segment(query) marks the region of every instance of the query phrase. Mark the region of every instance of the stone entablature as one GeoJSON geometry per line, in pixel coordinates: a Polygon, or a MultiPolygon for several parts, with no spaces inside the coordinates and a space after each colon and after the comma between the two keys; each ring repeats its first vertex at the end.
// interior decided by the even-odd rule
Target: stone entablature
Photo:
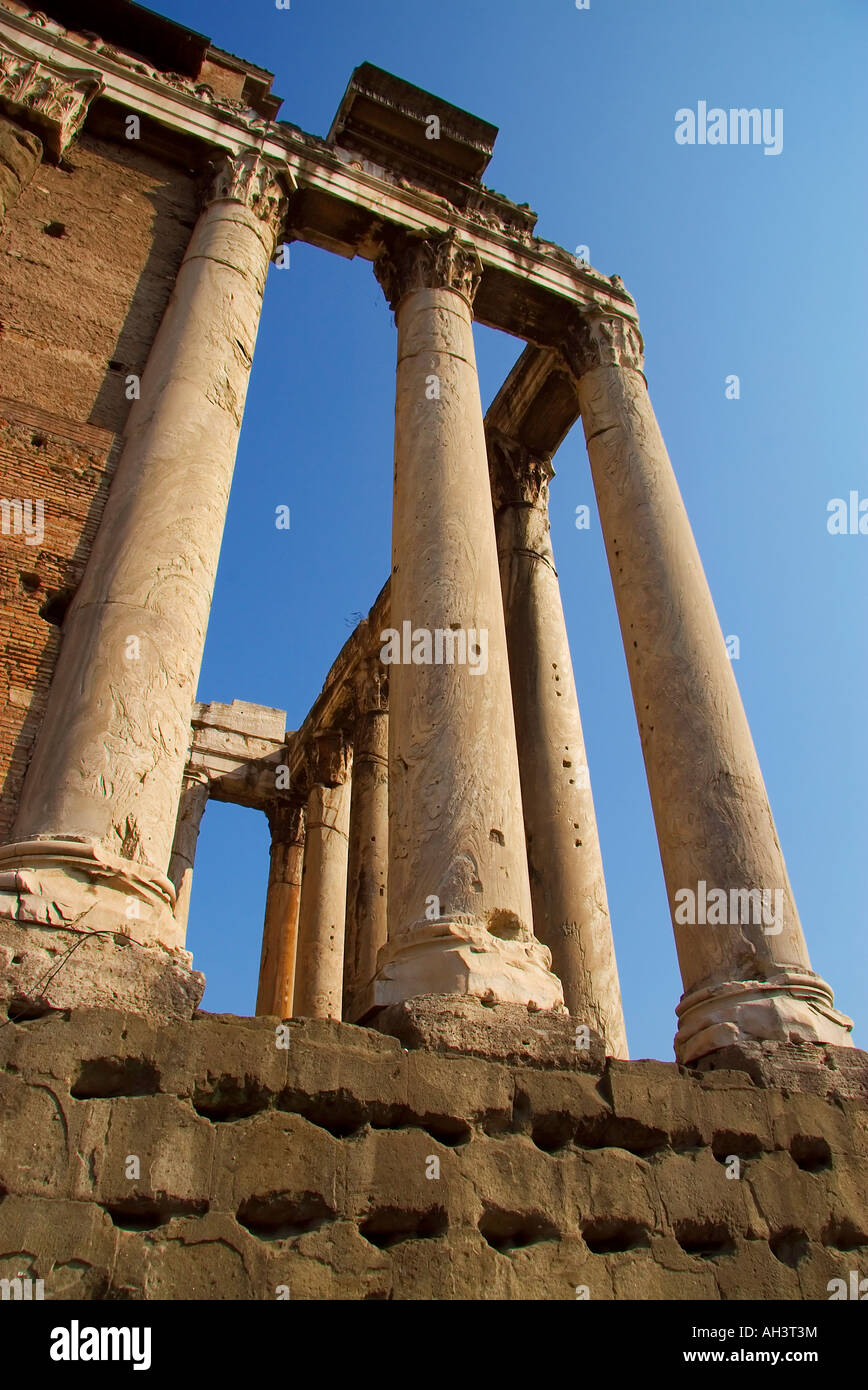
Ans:
{"type": "Polygon", "coordinates": [[[230,704],[215,702],[195,705],[192,723],[192,741],[186,772],[206,780],[210,798],[263,810],[280,795],[276,787],[278,769],[287,765],[288,752],[285,711],[235,700],[230,704]]]}
{"type": "MultiPolygon", "coordinates": [[[[430,237],[455,232],[475,247],[482,264],[482,281],[475,306],[475,317],[487,325],[555,346],[574,306],[601,314],[617,314],[636,324],[635,303],[619,283],[577,262],[568,252],[530,234],[527,211],[477,184],[462,211],[441,194],[389,171],[385,147],[382,166],[282,122],[275,122],[189,78],[160,72],[101,41],[93,42],[6,0],[0,6],[0,44],[23,46],[38,62],[88,68],[99,76],[102,98],[118,107],[119,138],[127,112],[151,119],[168,133],[236,154],[255,146],[263,158],[283,170],[297,191],[290,206],[287,234],[344,255],[374,259],[381,251],[384,226],[430,237]]],[[[458,118],[467,115],[441,103],[458,118]]],[[[394,79],[396,87],[419,91],[394,79]]]]}

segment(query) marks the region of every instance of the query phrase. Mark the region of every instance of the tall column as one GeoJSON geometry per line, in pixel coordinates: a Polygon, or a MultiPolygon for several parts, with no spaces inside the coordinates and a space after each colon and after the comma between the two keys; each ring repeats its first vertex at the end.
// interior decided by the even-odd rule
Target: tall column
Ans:
{"type": "Polygon", "coordinates": [[[621,319],[597,319],[577,323],[564,354],[575,379],[631,682],[684,986],[675,1051],[682,1064],[741,1039],[802,1040],[849,1044],[850,1021],[834,1009],[831,988],[813,972],[750,731],[688,518],[647,393],[639,332],[621,319]],[[767,911],[759,912],[765,890],[767,911]]]}
{"type": "Polygon", "coordinates": [[[329,731],[317,737],[310,768],[311,789],[306,806],[306,826],[293,1014],[302,1017],[342,1019],[343,965],[347,892],[347,863],[351,789],[352,748],[339,731],[329,731]]]}
{"type": "Polygon", "coordinates": [[[267,809],[271,838],[270,863],[256,1010],[257,1015],[268,1015],[284,1019],[291,1016],[292,1011],[298,937],[305,836],[305,814],[303,801],[275,801],[267,809]]]}
{"type": "Polygon", "coordinates": [[[374,1001],[383,1006],[423,994],[469,994],[544,1008],[562,1007],[562,989],[550,969],[550,952],[534,938],[505,634],[483,424],[472,332],[472,305],[481,270],[475,250],[448,236],[428,240],[400,237],[376,262],[377,275],[395,312],[398,333],[391,629],[380,655],[390,664],[388,943],[380,958],[374,1001]]]}
{"type": "MultiPolygon", "coordinates": [[[[285,202],[276,172],[253,151],[223,161],[191,239],[126,426],[125,445],[87,568],[64,625],[63,641],[44,718],[23,790],[16,826],[16,843],[0,849],[0,871],[15,872],[28,898],[6,914],[28,922],[87,921],[88,927],[116,928],[131,894],[137,898],[135,938],[142,944],[179,948],[184,938],[173,915],[174,889],[166,876],[189,740],[189,728],[265,282],[285,202]]],[[[61,993],[77,972],[71,965],[57,981],[61,993]]]]}
{"type": "Polygon", "coordinates": [[[494,428],[486,431],[509,658],[535,934],[547,945],[570,1012],[602,1036],[610,1056],[627,1057],[626,1035],[599,840],[567,633],[550,536],[547,493],[553,472],[549,458],[536,456],[494,428]]]}
{"type": "Polygon", "coordinates": [[[388,850],[388,685],[385,668],[377,659],[364,661],[356,681],[357,716],[353,736],[353,770],[349,836],[346,935],[344,969],[344,1018],[354,1023],[367,1011],[378,954],[387,941],[388,850]]]}
{"type": "Polygon", "coordinates": [[[176,893],[174,916],[183,940],[185,936],[189,913],[196,848],[203,816],[209,796],[210,784],[206,774],[188,769],[184,774],[168,874],[176,893]]]}

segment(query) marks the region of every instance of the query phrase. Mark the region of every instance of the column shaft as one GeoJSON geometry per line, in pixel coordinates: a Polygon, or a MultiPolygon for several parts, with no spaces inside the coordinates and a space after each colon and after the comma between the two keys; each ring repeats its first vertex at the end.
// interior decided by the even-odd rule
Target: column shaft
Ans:
{"type": "Polygon", "coordinates": [[[813,972],[745,713],[679,489],[647,394],[638,335],[606,322],[586,326],[571,356],[634,699],[684,986],[676,1051],[682,1063],[742,1038],[847,1042],[850,1022],[833,1009],[831,989],[813,972]],[[713,915],[690,910],[716,889],[724,906],[713,915]],[[757,909],[765,890],[770,911],[761,915],[757,909]]]}
{"type": "Polygon", "coordinates": [[[186,773],[183,782],[168,875],[176,890],[174,916],[183,942],[186,936],[196,849],[202,819],[209,796],[209,784],[207,778],[202,775],[186,773]]]}
{"type": "Polygon", "coordinates": [[[349,834],[347,905],[347,926],[344,979],[344,1017],[356,1022],[366,1010],[379,952],[387,940],[388,844],[388,714],[385,709],[363,709],[359,713],[354,731],[352,793],[349,834]]]}
{"type": "Polygon", "coordinates": [[[389,1004],[422,994],[476,994],[507,1002],[562,1007],[562,990],[549,968],[550,954],[534,937],[502,603],[472,331],[471,304],[480,273],[476,255],[450,238],[403,244],[376,267],[396,312],[398,336],[391,620],[393,627],[381,654],[389,666],[389,944],[381,956],[376,988],[377,1004],[389,1004]]]}
{"type": "Polygon", "coordinates": [[[330,767],[323,768],[323,749],[318,754],[312,777],[313,784],[307,801],[305,841],[293,1014],[302,1017],[341,1019],[347,891],[347,860],[351,793],[350,770],[352,755],[348,744],[330,744],[327,750],[330,767]]]}
{"type": "Polygon", "coordinates": [[[535,934],[552,952],[552,967],[562,984],[569,1011],[602,1037],[611,1056],[627,1057],[626,1037],[601,854],[576,689],[548,521],[548,485],[553,472],[547,459],[532,458],[520,445],[494,431],[487,432],[520,773],[535,934]]]}
{"type": "Polygon", "coordinates": [[[299,925],[305,834],[304,808],[301,804],[276,803],[267,811],[272,840],[256,1013],[284,1018],[291,1017],[292,1012],[299,925]]]}
{"type": "MultiPolygon", "coordinates": [[[[18,841],[63,837],[93,843],[101,860],[134,861],[141,871],[160,877],[167,871],[189,739],[189,721],[200,665],[246,391],[281,194],[267,167],[252,160],[231,163],[220,175],[212,200],[199,218],[151,353],[127,426],[125,446],[82,583],[69,612],[47,708],[23,790],[15,831],[18,841]]],[[[152,934],[169,946],[179,943],[174,917],[165,913],[152,934]]]]}

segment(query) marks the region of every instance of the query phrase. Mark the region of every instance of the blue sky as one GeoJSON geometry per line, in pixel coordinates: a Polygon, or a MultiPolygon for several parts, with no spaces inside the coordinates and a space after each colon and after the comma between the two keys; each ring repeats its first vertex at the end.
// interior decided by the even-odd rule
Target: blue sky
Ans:
{"type": "MultiPolygon", "coordinates": [[[[860,0],[720,0],[596,0],[583,12],[570,0],[368,0],[294,0],[286,12],[267,0],[166,0],[163,13],[210,36],[215,44],[275,71],[283,118],[325,136],[354,66],[369,60],[496,124],[500,132],[485,183],[539,212],[538,234],[571,249],[586,243],[596,269],[621,275],[640,308],[650,392],[688,508],[725,634],[741,639],[736,669],[815,968],[857,1023],[865,1011],[866,693],[868,670],[865,606],[868,536],[830,536],[826,526],[829,499],[868,492],[866,461],[866,168],[868,13],[860,0]],[[772,157],[756,146],[679,146],[674,112],[702,100],[710,106],[783,109],[783,150],[772,157]],[[741,399],[725,399],[725,377],[739,375],[741,399]]],[[[338,649],[377,594],[389,568],[395,343],[393,322],[368,264],[293,245],[290,269],[270,272],[199,691],[200,700],[245,699],[286,709],[290,728],[302,721],[338,649]],[[274,508],[291,506],[290,532],[274,529],[274,508]]],[[[670,1058],[680,984],[633,708],[580,424],[555,457],[552,528],[586,736],[632,1055],[670,1058]],[[591,531],[575,530],[576,506],[591,505],[591,531]]],[[[206,1009],[249,1014],[254,1008],[268,857],[264,816],[212,803],[200,835],[188,945],[207,976],[206,1009]]],[[[487,406],[522,348],[520,341],[476,328],[483,406],[487,406]]]]}

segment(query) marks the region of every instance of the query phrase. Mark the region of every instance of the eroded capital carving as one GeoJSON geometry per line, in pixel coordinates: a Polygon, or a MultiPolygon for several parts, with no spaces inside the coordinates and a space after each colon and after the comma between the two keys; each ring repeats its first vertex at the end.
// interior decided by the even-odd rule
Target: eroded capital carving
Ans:
{"type": "Polygon", "coordinates": [[[486,433],[492,500],[495,512],[508,505],[534,506],[547,511],[549,483],[555,474],[549,456],[532,451],[524,445],[492,426],[486,426],[486,433]]]}
{"type": "Polygon", "coordinates": [[[642,370],[644,361],[642,336],[637,326],[619,315],[577,315],[559,346],[561,355],[570,373],[576,380],[595,367],[606,366],[618,366],[642,370]]]}
{"type": "Polygon", "coordinates": [[[266,160],[255,150],[246,150],[236,155],[227,154],[212,167],[213,177],[205,202],[232,201],[241,203],[277,232],[286,212],[287,198],[284,185],[285,171],[266,160]]]}
{"type": "Polygon", "coordinates": [[[302,780],[309,786],[317,785],[338,786],[346,782],[351,775],[352,761],[352,743],[348,734],[342,729],[328,729],[314,735],[303,751],[303,763],[302,780]]]}
{"type": "Polygon", "coordinates": [[[299,796],[269,802],[265,809],[273,842],[283,845],[300,845],[304,843],[305,833],[305,819],[304,802],[299,796]]]}
{"type": "Polygon", "coordinates": [[[377,656],[370,656],[361,661],[353,674],[353,693],[355,709],[358,715],[388,712],[388,673],[377,656]]]}
{"type": "Polygon", "coordinates": [[[82,127],[91,101],[102,90],[103,84],[98,72],[90,70],[64,70],[38,61],[5,38],[0,45],[0,101],[11,116],[40,134],[47,152],[58,160],[82,127]]]}
{"type": "Polygon", "coordinates": [[[471,307],[481,279],[482,268],[480,259],[473,245],[459,240],[453,231],[443,235],[424,237],[400,234],[391,238],[386,248],[374,261],[375,273],[393,312],[407,294],[420,289],[446,288],[455,290],[465,298],[471,307]]]}

